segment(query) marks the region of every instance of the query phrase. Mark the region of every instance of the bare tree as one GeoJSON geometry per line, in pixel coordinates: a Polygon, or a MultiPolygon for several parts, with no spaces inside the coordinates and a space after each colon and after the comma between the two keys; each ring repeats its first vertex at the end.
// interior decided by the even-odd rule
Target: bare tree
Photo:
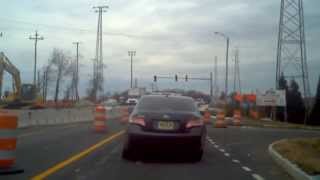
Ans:
{"type": "Polygon", "coordinates": [[[56,76],[56,80],[54,97],[54,101],[57,102],[59,98],[59,94],[61,86],[62,78],[62,76],[66,76],[70,75],[71,71],[70,70],[70,59],[66,52],[63,51],[63,50],[55,48],[52,53],[50,61],[50,64],[52,65],[52,69],[55,71],[56,76]]]}

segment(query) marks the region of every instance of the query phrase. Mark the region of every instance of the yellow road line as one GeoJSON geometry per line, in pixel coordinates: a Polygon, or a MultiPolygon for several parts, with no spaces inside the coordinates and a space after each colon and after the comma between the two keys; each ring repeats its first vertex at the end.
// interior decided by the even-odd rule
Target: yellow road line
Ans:
{"type": "Polygon", "coordinates": [[[57,164],[41,173],[31,178],[33,180],[41,180],[45,178],[59,170],[72,163],[79,160],[85,156],[91,153],[98,148],[110,142],[116,138],[120,136],[124,133],[124,130],[121,131],[116,133],[111,136],[110,136],[94,145],[93,145],[90,147],[75,155],[74,155],[67,159],[57,164]]]}

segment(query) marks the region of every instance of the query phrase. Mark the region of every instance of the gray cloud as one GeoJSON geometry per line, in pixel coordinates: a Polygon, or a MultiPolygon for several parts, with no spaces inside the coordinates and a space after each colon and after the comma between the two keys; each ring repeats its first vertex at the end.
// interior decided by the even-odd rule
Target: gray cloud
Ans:
{"type": "MultiPolygon", "coordinates": [[[[240,50],[240,58],[244,89],[248,92],[257,88],[266,89],[274,86],[276,50],[280,3],[278,0],[261,1],[245,0],[230,0],[226,1],[216,0],[178,0],[174,1],[166,0],[138,0],[134,1],[122,0],[107,1],[110,8],[104,15],[104,58],[107,66],[106,73],[106,89],[113,91],[126,89],[129,78],[129,58],[126,51],[133,49],[137,51],[137,55],[134,59],[135,75],[139,78],[142,85],[148,85],[154,74],[171,74],[178,73],[182,74],[207,75],[212,69],[213,56],[219,56],[219,66],[222,72],[219,76],[221,80],[220,85],[223,86],[224,72],[225,42],[223,38],[213,35],[214,30],[224,32],[231,37],[231,57],[233,47],[238,46],[240,50]]],[[[0,30],[5,32],[6,36],[0,39],[0,47],[22,71],[24,81],[31,81],[33,53],[32,41],[26,38],[37,29],[46,39],[39,43],[39,65],[45,64],[53,47],[60,47],[74,54],[73,41],[81,41],[82,64],[81,71],[81,83],[83,87],[87,86],[88,76],[91,72],[91,60],[94,56],[97,14],[93,12],[92,6],[103,3],[104,1],[71,0],[58,2],[46,0],[26,1],[11,0],[6,2],[6,8],[0,12],[0,30]]],[[[318,9],[320,2],[314,0],[305,1],[306,27],[308,55],[313,92],[317,81],[319,62],[320,55],[317,51],[320,13],[318,9]]],[[[206,92],[206,84],[192,82],[194,86],[183,85],[184,88],[196,87],[206,92]]],[[[163,82],[160,86],[167,87],[181,86],[175,83],[163,82]]]]}

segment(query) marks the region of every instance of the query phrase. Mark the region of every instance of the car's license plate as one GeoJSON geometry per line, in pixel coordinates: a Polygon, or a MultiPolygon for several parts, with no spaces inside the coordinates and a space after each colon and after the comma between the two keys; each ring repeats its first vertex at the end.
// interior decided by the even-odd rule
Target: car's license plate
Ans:
{"type": "Polygon", "coordinates": [[[173,130],[175,128],[174,123],[175,122],[169,121],[158,121],[158,129],[165,130],[173,130]]]}

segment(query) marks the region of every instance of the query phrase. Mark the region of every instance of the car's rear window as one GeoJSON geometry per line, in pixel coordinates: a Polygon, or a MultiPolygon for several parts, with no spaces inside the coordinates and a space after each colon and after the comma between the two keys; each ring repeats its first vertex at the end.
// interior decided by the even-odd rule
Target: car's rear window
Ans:
{"type": "Polygon", "coordinates": [[[168,97],[146,97],[141,99],[137,107],[139,111],[193,111],[191,112],[195,111],[196,108],[195,107],[194,101],[191,99],[178,98],[168,97]]]}

